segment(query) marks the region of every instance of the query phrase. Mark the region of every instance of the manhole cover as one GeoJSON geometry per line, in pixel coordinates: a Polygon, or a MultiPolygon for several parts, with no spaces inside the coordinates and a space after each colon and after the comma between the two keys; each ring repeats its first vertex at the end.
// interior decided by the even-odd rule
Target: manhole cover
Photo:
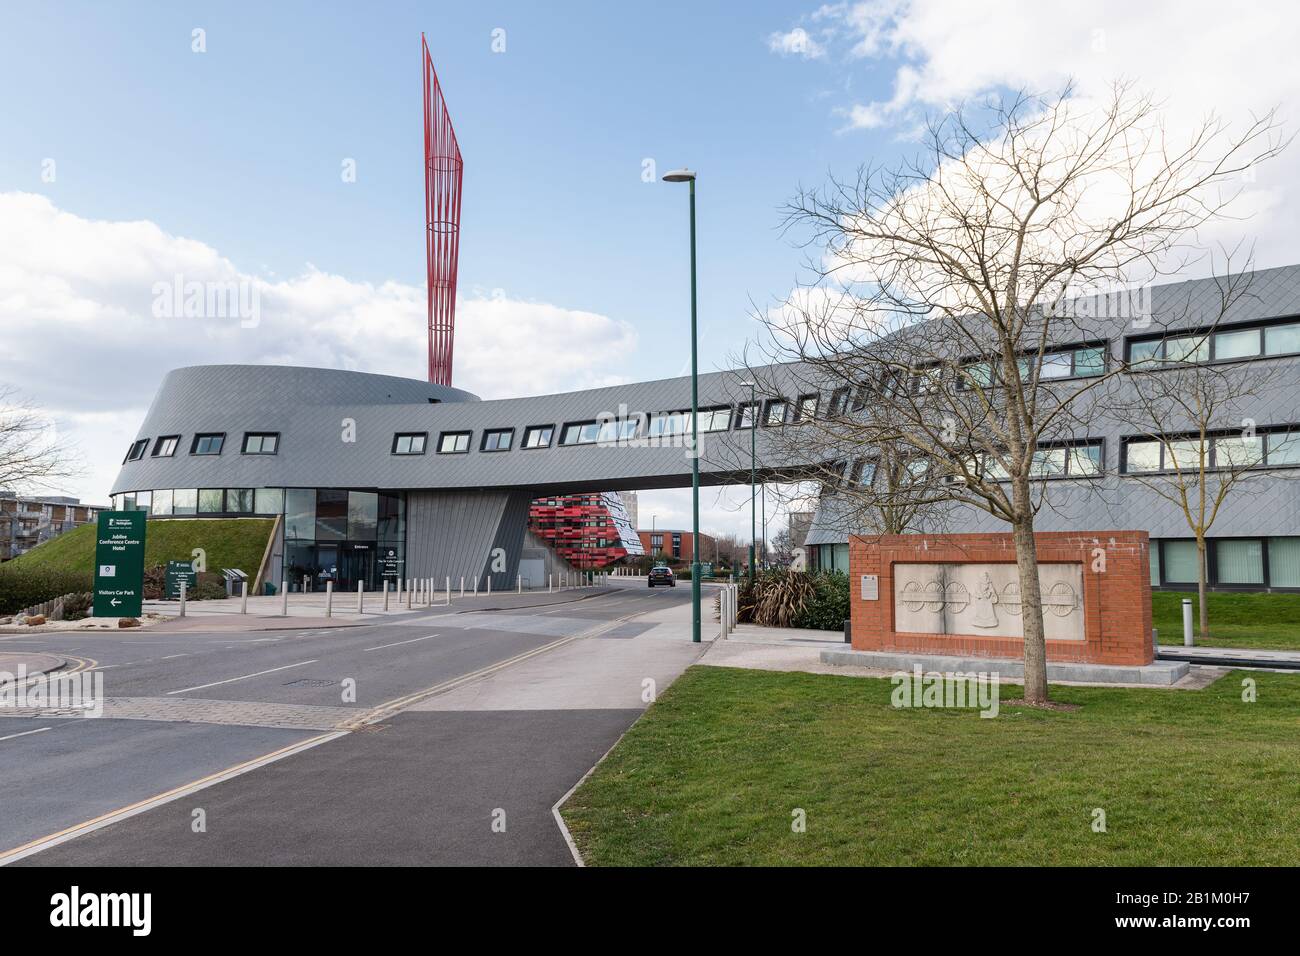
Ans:
{"type": "Polygon", "coordinates": [[[337,681],[326,679],[315,679],[303,678],[288,682],[282,686],[315,687],[325,687],[334,685],[337,681]]]}

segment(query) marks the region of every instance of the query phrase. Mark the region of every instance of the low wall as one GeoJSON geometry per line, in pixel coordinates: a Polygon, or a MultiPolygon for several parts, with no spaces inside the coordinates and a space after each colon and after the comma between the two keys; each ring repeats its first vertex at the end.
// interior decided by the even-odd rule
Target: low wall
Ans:
{"type": "MultiPolygon", "coordinates": [[[[1024,653],[1013,536],[1006,534],[855,536],[850,538],[851,610],[851,645],[856,650],[908,652],[1019,659],[1024,653]]],[[[1152,663],[1149,539],[1146,531],[1097,531],[1036,533],[1048,661],[1141,665],[1152,663]]]]}

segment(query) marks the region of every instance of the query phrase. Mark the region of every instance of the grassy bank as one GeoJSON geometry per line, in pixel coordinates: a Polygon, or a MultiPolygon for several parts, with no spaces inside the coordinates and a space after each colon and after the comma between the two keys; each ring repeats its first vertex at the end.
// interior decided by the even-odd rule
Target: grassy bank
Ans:
{"type": "MultiPolygon", "coordinates": [[[[1210,592],[1207,597],[1211,638],[1207,643],[1214,646],[1249,648],[1300,649],[1300,594],[1285,594],[1210,592]]],[[[1152,593],[1153,627],[1157,628],[1161,644],[1181,645],[1183,641],[1182,600],[1190,597],[1193,602],[1194,626],[1197,630],[1199,644],[1199,622],[1195,593],[1161,591],[1152,593]]]]}
{"type": "MultiPolygon", "coordinates": [[[[273,524],[273,518],[245,519],[172,519],[147,522],[145,544],[145,567],[164,565],[170,560],[192,560],[196,547],[206,551],[207,569],[241,568],[251,576],[257,573],[273,524]]],[[[75,590],[91,590],[93,578],[96,526],[89,523],[41,544],[26,554],[0,566],[0,613],[8,613],[75,590]]]]}
{"type": "MultiPolygon", "coordinates": [[[[754,671],[694,666],[665,693],[567,803],[563,815],[588,863],[599,865],[1236,865],[1291,864],[1300,856],[1300,783],[1291,770],[1300,762],[1300,676],[1258,673],[1258,702],[1242,703],[1241,672],[1200,691],[1052,688],[1055,699],[1081,706],[1074,712],[1045,712],[1004,706],[996,719],[982,719],[973,711],[894,709],[889,680],[754,671]],[[806,833],[791,832],[792,810],[806,812],[806,833]],[[1105,810],[1107,833],[1091,829],[1096,808],[1105,810]]],[[[1020,691],[1004,685],[1004,698],[1020,691]]]]}

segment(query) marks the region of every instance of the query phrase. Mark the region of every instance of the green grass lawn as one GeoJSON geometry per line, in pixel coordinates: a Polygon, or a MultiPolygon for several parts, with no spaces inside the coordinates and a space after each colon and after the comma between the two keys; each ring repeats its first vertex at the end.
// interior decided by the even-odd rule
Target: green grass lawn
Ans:
{"type": "MultiPolygon", "coordinates": [[[[1203,691],[1053,687],[1053,698],[1081,706],[1072,713],[1003,707],[998,718],[982,720],[975,711],[894,709],[888,680],[694,666],[656,702],[562,809],[586,862],[598,865],[1295,865],[1300,847],[1300,676],[1233,672],[1203,691]],[[1258,702],[1243,704],[1241,680],[1247,675],[1258,682],[1258,702]],[[806,811],[806,833],[793,833],[793,809],[806,811]],[[1106,812],[1107,833],[1091,829],[1095,807],[1106,812]]],[[[1019,685],[1002,685],[1004,699],[1020,694],[1019,685]]]]}
{"type": "MultiPolygon", "coordinates": [[[[267,518],[229,519],[153,519],[146,523],[145,567],[165,564],[169,560],[192,560],[192,549],[202,548],[206,551],[208,569],[215,572],[223,568],[240,568],[252,576],[259,568],[274,519],[267,518]]],[[[0,567],[0,574],[6,568],[29,570],[40,569],[93,572],[96,535],[96,525],[91,522],[41,544],[24,555],[0,567]]]]}
{"type": "MultiPolygon", "coordinates": [[[[1208,644],[1214,646],[1249,648],[1300,649],[1300,594],[1284,593],[1244,593],[1212,592],[1207,595],[1211,639],[1208,644]]],[[[1153,627],[1157,628],[1161,645],[1183,645],[1182,600],[1189,597],[1193,600],[1194,626],[1197,630],[1199,645],[1199,620],[1195,593],[1153,591],[1153,627]]]]}

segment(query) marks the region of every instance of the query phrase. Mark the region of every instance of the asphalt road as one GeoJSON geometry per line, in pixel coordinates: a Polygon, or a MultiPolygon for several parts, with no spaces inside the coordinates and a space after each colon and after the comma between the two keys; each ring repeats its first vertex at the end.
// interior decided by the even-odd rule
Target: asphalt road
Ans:
{"type": "Polygon", "coordinates": [[[128,632],[0,639],[0,647],[50,651],[83,659],[105,678],[105,695],[135,719],[80,719],[0,717],[0,758],[9,771],[0,776],[0,855],[178,789],[182,795],[17,861],[25,865],[397,864],[572,863],[549,808],[636,719],[640,708],[398,713],[346,734],[330,735],[371,710],[528,655],[597,627],[689,599],[689,591],[622,588],[603,594],[497,598],[495,612],[434,608],[361,626],[252,632],[128,632]],[[191,793],[187,786],[289,747],[313,745],[191,793]],[[207,832],[196,833],[191,822],[201,807],[207,832]]]}

